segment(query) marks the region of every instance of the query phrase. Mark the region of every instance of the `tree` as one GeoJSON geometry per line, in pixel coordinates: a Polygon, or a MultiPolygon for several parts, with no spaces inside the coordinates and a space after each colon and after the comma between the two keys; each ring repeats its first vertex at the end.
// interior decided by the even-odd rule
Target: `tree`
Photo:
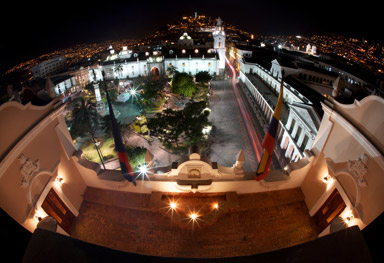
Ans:
{"type": "Polygon", "coordinates": [[[178,72],[176,67],[172,65],[168,67],[166,71],[168,76],[172,77],[178,72]]]}
{"type": "Polygon", "coordinates": [[[165,81],[160,79],[156,80],[148,79],[144,84],[142,89],[142,93],[140,95],[142,104],[145,106],[153,107],[156,101],[157,101],[163,98],[163,96],[162,91],[165,84],[165,81]]]}
{"type": "Polygon", "coordinates": [[[119,94],[118,89],[117,87],[113,87],[115,88],[108,89],[109,95],[112,102],[115,102],[116,101],[119,94]]]}
{"type": "Polygon", "coordinates": [[[84,98],[80,97],[80,100],[74,100],[74,108],[72,111],[72,125],[70,131],[72,138],[82,137],[87,135],[91,137],[92,141],[95,145],[98,154],[101,162],[105,168],[103,161],[103,157],[98,147],[95,139],[95,135],[94,131],[98,125],[98,115],[96,111],[96,107],[95,103],[89,101],[85,101],[84,98]]]}
{"type": "Polygon", "coordinates": [[[117,64],[114,69],[114,72],[118,74],[119,78],[121,78],[121,74],[123,70],[123,69],[121,64],[117,64]]]}
{"type": "Polygon", "coordinates": [[[88,135],[94,138],[94,131],[98,124],[98,115],[96,111],[96,105],[92,102],[90,100],[86,101],[82,97],[79,99],[73,100],[72,121],[70,132],[72,137],[74,138],[78,137],[82,137],[88,135]]]}
{"type": "Polygon", "coordinates": [[[179,142],[184,139],[188,139],[186,141],[188,145],[192,145],[204,140],[205,139],[203,129],[209,125],[208,119],[209,111],[205,111],[206,105],[205,100],[200,102],[193,102],[187,103],[184,109],[180,111],[175,111],[171,109],[164,110],[162,113],[158,113],[155,118],[149,119],[148,124],[152,136],[158,137],[161,142],[168,145],[168,148],[173,142],[179,147],[179,142]]]}
{"type": "Polygon", "coordinates": [[[188,140],[190,145],[196,144],[204,139],[204,135],[203,130],[206,126],[210,125],[208,118],[210,112],[206,109],[207,104],[204,100],[199,102],[193,102],[187,103],[183,111],[184,117],[184,122],[188,124],[184,129],[185,136],[188,140]]]}
{"type": "Polygon", "coordinates": [[[184,72],[180,73],[176,72],[171,82],[171,86],[172,90],[173,93],[182,95],[186,97],[191,97],[195,91],[196,89],[195,84],[193,80],[193,77],[184,72]]]}
{"type": "Polygon", "coordinates": [[[94,88],[93,83],[89,83],[83,88],[86,90],[86,94],[90,93],[92,95],[90,96],[95,96],[95,92],[94,88]]]}
{"type": "Polygon", "coordinates": [[[198,82],[202,84],[205,84],[209,82],[212,78],[208,71],[202,71],[198,72],[195,76],[196,82],[198,82]]]}
{"type": "MultiPolygon", "coordinates": [[[[112,137],[112,129],[110,115],[108,114],[103,117],[102,116],[102,121],[104,129],[105,136],[112,137]]],[[[120,133],[123,127],[123,126],[121,122],[117,122],[118,127],[120,131],[120,133]]]]}

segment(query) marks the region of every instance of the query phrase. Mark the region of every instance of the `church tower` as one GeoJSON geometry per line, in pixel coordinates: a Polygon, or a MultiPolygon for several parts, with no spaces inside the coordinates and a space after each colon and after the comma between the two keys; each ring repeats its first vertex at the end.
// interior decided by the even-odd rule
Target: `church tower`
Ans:
{"type": "Polygon", "coordinates": [[[224,29],[222,25],[222,21],[220,17],[217,20],[217,24],[213,33],[214,44],[214,48],[219,57],[220,61],[219,62],[219,69],[222,73],[224,71],[225,65],[225,34],[224,29]]]}

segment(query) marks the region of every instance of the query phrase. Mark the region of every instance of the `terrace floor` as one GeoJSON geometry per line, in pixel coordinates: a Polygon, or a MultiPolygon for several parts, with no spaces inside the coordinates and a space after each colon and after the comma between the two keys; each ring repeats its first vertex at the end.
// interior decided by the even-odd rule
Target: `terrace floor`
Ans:
{"type": "Polygon", "coordinates": [[[81,240],[119,250],[149,255],[173,257],[229,257],[261,253],[291,246],[315,239],[319,233],[317,227],[308,213],[303,194],[299,188],[251,194],[238,194],[234,192],[211,194],[171,194],[155,192],[151,194],[144,194],[130,193],[92,188],[88,188],[84,196],[84,201],[80,209],[80,213],[73,226],[71,236],[81,240]],[[176,201],[178,206],[174,211],[168,206],[171,200],[176,201]],[[188,217],[194,212],[199,216],[195,221],[188,217]],[[218,203],[219,207],[215,209],[212,203],[218,203]]]}

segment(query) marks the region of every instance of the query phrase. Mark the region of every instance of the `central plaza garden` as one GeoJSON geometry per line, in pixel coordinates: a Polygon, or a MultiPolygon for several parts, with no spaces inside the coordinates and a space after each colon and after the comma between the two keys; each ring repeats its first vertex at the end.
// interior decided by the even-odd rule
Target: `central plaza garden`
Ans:
{"type": "Polygon", "coordinates": [[[117,79],[88,84],[81,92],[74,95],[68,99],[66,107],[66,122],[71,135],[77,148],[82,150],[84,158],[90,161],[101,163],[116,159],[117,155],[114,149],[114,142],[105,92],[105,87],[107,88],[113,107],[125,148],[133,169],[137,170],[139,165],[143,164],[146,150],[143,145],[129,143],[129,139],[134,137],[146,142],[147,144],[158,143],[161,148],[171,153],[183,154],[192,145],[197,145],[204,149],[209,145],[209,136],[212,126],[207,119],[210,113],[209,106],[209,82],[211,78],[208,72],[200,72],[193,77],[186,73],[180,73],[174,67],[168,74],[171,78],[158,78],[151,77],[126,80],[117,79]],[[98,84],[102,102],[97,101],[95,87],[98,84]],[[123,102],[119,97],[130,98],[123,102]],[[100,105],[106,108],[100,111],[100,105]]]}

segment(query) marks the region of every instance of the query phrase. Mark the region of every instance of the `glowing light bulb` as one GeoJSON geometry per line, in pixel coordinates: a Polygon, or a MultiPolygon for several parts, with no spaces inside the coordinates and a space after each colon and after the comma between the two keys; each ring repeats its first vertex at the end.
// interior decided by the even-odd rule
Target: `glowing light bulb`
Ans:
{"type": "Polygon", "coordinates": [[[217,203],[215,203],[211,206],[213,206],[213,209],[218,209],[219,208],[219,204],[217,203]]]}
{"type": "Polygon", "coordinates": [[[177,208],[177,204],[174,202],[170,202],[170,208],[173,210],[177,208]]]}
{"type": "Polygon", "coordinates": [[[146,176],[148,172],[148,167],[146,163],[143,164],[142,164],[138,167],[139,169],[140,176],[141,175],[146,176]]]}
{"type": "Polygon", "coordinates": [[[198,215],[195,213],[191,213],[189,217],[194,221],[197,219],[198,215]]]}

